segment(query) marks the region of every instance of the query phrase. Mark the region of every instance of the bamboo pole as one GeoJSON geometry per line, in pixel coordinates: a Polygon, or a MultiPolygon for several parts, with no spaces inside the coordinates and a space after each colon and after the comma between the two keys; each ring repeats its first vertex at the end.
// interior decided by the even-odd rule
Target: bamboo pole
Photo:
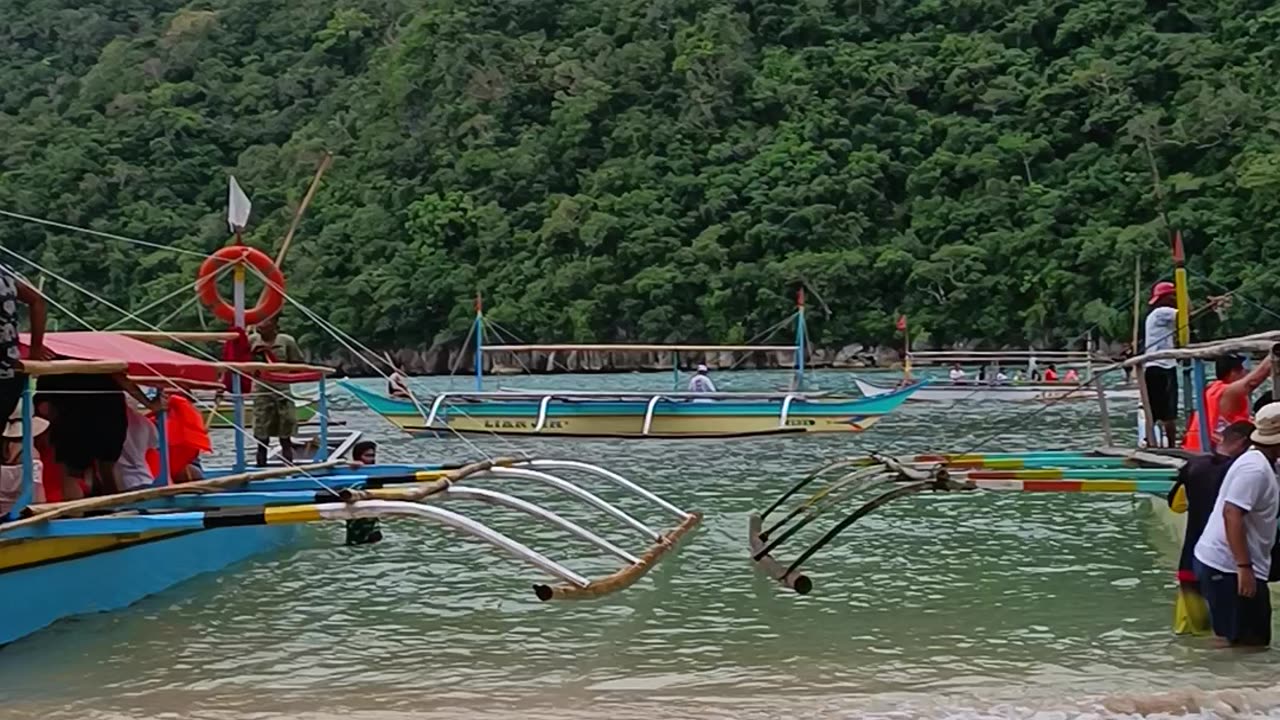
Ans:
{"type": "Polygon", "coordinates": [[[76,374],[117,374],[127,372],[129,363],[115,361],[73,360],[58,360],[48,361],[22,360],[20,366],[23,373],[33,376],[42,376],[76,374]]]}
{"type": "Polygon", "coordinates": [[[244,372],[259,372],[263,371],[288,372],[317,372],[326,375],[332,374],[337,371],[333,368],[300,363],[239,362],[216,362],[215,364],[218,368],[237,370],[244,372]]]}
{"type": "Polygon", "coordinates": [[[694,512],[688,515],[680,525],[648,549],[638,562],[627,566],[598,581],[594,581],[584,587],[568,585],[551,586],[543,584],[535,585],[534,590],[537,597],[544,601],[555,599],[585,599],[599,597],[627,588],[644,576],[663,556],[674,548],[682,538],[698,526],[702,519],[701,513],[694,512]]]}
{"type": "Polygon", "coordinates": [[[320,181],[323,176],[332,163],[333,157],[331,153],[326,151],[318,166],[307,191],[292,219],[291,224],[283,240],[282,245],[275,259],[275,263],[278,268],[282,268],[293,238],[302,218],[318,189],[320,181]]]}
{"type": "Polygon", "coordinates": [[[121,335],[133,339],[148,342],[176,341],[181,342],[223,342],[236,338],[237,334],[233,332],[178,332],[122,330],[120,331],[112,331],[112,334],[121,335]]]}
{"type": "Polygon", "coordinates": [[[30,514],[18,520],[0,524],[0,534],[19,528],[37,524],[73,514],[79,514],[92,510],[109,509],[142,501],[183,494],[211,492],[257,480],[267,479],[321,470],[348,463],[340,459],[326,462],[241,473],[195,482],[147,488],[109,495],[62,502],[31,505],[25,510],[30,514]]]}
{"type": "Polygon", "coordinates": [[[1157,351],[1129,359],[1120,364],[1124,367],[1133,367],[1156,360],[1164,359],[1187,360],[1199,359],[1207,360],[1234,353],[1245,352],[1270,352],[1280,339],[1280,332],[1262,334],[1269,337],[1254,339],[1230,339],[1198,346],[1157,351]]]}

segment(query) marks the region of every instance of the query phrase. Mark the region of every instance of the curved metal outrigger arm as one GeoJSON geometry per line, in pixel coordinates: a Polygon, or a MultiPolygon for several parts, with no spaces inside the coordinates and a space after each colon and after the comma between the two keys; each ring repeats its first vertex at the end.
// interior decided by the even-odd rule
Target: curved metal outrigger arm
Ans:
{"type": "Polygon", "coordinates": [[[816,493],[792,510],[780,520],[761,532],[759,537],[766,539],[781,527],[785,525],[798,515],[806,511],[819,514],[836,501],[866,487],[867,483],[863,481],[868,477],[872,477],[888,473],[884,467],[877,465],[876,466],[860,468],[842,476],[826,487],[816,493]],[[822,505],[817,510],[813,509],[815,505],[822,505]],[[845,489],[849,484],[853,487],[845,489]]]}
{"type": "Polygon", "coordinates": [[[573,586],[584,588],[591,584],[588,579],[515,540],[474,520],[437,506],[405,501],[383,500],[361,500],[348,503],[325,503],[316,505],[315,509],[323,519],[336,520],[396,516],[430,520],[462,532],[496,547],[540,569],[550,575],[573,586]]]}
{"type": "Polygon", "coordinates": [[[821,476],[832,470],[847,467],[854,467],[866,464],[867,458],[863,457],[856,457],[830,462],[814,470],[794,484],[787,490],[772,504],[760,514],[762,520],[776,510],[787,500],[821,476]]]}
{"type": "Polygon", "coordinates": [[[522,464],[531,467],[553,469],[566,469],[577,470],[603,478],[620,487],[659,506],[664,510],[682,520],[687,518],[692,514],[677,507],[654,493],[618,474],[605,468],[580,461],[548,459],[535,459],[522,464]]]}
{"type": "MultiPolygon", "coordinates": [[[[893,477],[879,474],[862,477],[851,474],[850,480],[852,485],[839,495],[830,499],[819,508],[800,520],[773,539],[762,549],[754,555],[753,559],[758,561],[800,530],[819,517],[838,500],[854,493],[881,485],[895,483],[893,477]]],[[[761,541],[769,538],[769,530],[760,534],[761,541]]],[[[770,531],[777,528],[776,524],[770,531]]]]}
{"type": "Polygon", "coordinates": [[[516,497],[488,489],[455,485],[441,493],[430,497],[429,500],[444,500],[452,497],[476,500],[489,504],[513,509],[539,519],[560,528],[629,564],[639,563],[640,559],[587,529],[545,508],[516,497]]]}
{"type": "Polygon", "coordinates": [[[566,480],[544,472],[517,467],[498,467],[494,466],[480,473],[475,477],[522,478],[535,480],[556,488],[595,507],[646,536],[652,542],[661,542],[663,536],[632,516],[596,495],[566,480]]]}

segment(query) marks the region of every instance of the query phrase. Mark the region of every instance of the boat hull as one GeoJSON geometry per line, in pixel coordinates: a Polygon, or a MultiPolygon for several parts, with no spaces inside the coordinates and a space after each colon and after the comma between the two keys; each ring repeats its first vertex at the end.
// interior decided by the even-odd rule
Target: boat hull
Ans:
{"type": "Polygon", "coordinates": [[[412,402],[392,399],[348,383],[343,385],[370,408],[403,429],[413,431],[590,437],[683,438],[724,437],[801,433],[862,432],[901,405],[918,385],[874,398],[746,400],[663,399],[651,407],[647,401],[581,397],[551,397],[544,407],[541,402],[494,399],[473,401],[461,398],[442,403],[430,428],[425,421],[426,407],[421,410],[412,402]]]}
{"type": "MultiPolygon", "coordinates": [[[[1096,400],[1096,392],[1093,388],[1062,384],[1054,385],[997,385],[930,383],[909,397],[911,401],[941,402],[970,401],[1035,402],[1056,402],[1068,400],[1096,400]]],[[[877,397],[894,391],[896,387],[868,382],[860,378],[855,378],[855,383],[862,394],[867,397],[877,397]]],[[[1108,400],[1138,399],[1136,388],[1104,388],[1108,400]]]]}
{"type": "Polygon", "coordinates": [[[0,544],[0,646],[26,636],[65,618],[120,609],[199,575],[216,571],[259,554],[281,550],[296,540],[300,528],[295,525],[263,525],[148,535],[100,536],[37,539],[0,544]]]}

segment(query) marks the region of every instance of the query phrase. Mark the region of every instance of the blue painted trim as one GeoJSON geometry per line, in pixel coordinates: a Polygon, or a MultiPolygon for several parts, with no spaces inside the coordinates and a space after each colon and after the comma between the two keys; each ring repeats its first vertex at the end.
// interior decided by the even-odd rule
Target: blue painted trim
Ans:
{"type": "Polygon", "coordinates": [[[159,462],[159,475],[153,483],[154,486],[163,486],[169,483],[169,451],[167,435],[167,410],[161,410],[156,416],[159,462]]]}
{"type": "Polygon", "coordinates": [[[313,462],[322,462],[328,459],[329,453],[329,424],[326,379],[322,374],[319,380],[318,412],[320,416],[319,423],[319,431],[320,447],[313,458],[313,462]]]}
{"type": "Polygon", "coordinates": [[[89,518],[59,519],[6,531],[3,537],[7,540],[13,539],[96,536],[101,535],[125,535],[145,532],[198,530],[203,529],[204,512],[186,512],[151,515],[102,516],[89,518]]]}
{"type": "Polygon", "coordinates": [[[291,525],[215,529],[151,541],[81,557],[0,573],[0,644],[8,643],[31,634],[61,619],[91,613],[118,610],[201,574],[220,570],[255,555],[283,549],[297,539],[301,528],[291,525]]]}
{"type": "MultiPolygon", "coordinates": [[[[32,378],[24,376],[23,387],[20,403],[23,429],[22,440],[22,479],[20,492],[9,514],[9,519],[16,519],[20,516],[20,512],[32,502],[34,491],[34,458],[35,454],[34,437],[32,433],[33,417],[32,378]]],[[[7,421],[7,417],[1,420],[7,421]]]]}
{"type": "Polygon", "coordinates": [[[1207,453],[1212,452],[1213,448],[1205,402],[1206,373],[1203,360],[1193,359],[1192,368],[1193,401],[1198,420],[1198,428],[1201,440],[1201,452],[1207,453]]]}

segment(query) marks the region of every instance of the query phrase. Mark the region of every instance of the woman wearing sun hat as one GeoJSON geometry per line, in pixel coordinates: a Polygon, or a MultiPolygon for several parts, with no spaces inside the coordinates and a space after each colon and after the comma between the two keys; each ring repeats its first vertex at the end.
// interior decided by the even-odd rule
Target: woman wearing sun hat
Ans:
{"type": "MultiPolygon", "coordinates": [[[[11,508],[21,494],[23,477],[22,458],[22,446],[23,430],[20,413],[16,408],[5,424],[0,452],[0,513],[5,513],[11,508]]],[[[38,456],[33,458],[34,479],[33,502],[39,503],[45,501],[42,478],[44,469],[38,456]]],[[[48,429],[50,423],[42,417],[32,417],[32,438],[37,437],[48,429]]]]}
{"type": "Polygon", "coordinates": [[[1233,645],[1248,646],[1268,646],[1271,638],[1271,613],[1269,592],[1267,586],[1280,506],[1280,482],[1277,478],[1275,463],[1280,457],[1280,403],[1272,403],[1261,408],[1255,419],[1255,429],[1250,438],[1254,446],[1234,461],[1227,473],[1204,531],[1194,549],[1194,565],[1203,596],[1208,602],[1214,634],[1233,645]]]}

